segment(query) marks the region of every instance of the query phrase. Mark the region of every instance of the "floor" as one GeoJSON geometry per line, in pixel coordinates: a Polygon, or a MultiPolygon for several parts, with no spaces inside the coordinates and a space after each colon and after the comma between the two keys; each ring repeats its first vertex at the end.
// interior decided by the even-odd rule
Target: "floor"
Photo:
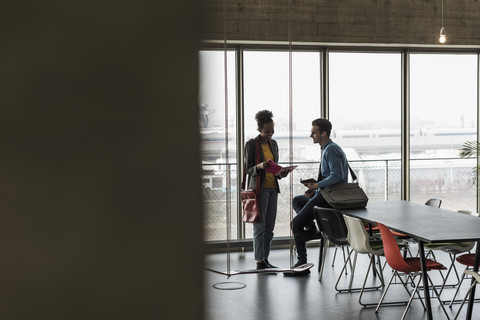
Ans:
{"type": "MultiPolygon", "coordinates": [[[[205,270],[205,319],[212,320],[236,320],[255,319],[259,320],[346,319],[401,319],[405,306],[384,306],[375,314],[375,307],[362,307],[358,301],[360,293],[339,293],[334,289],[337,278],[343,265],[343,259],[339,250],[335,262],[335,266],[331,267],[335,248],[331,246],[328,250],[324,272],[321,283],[317,271],[318,247],[310,247],[308,251],[310,262],[316,263],[310,275],[299,277],[285,277],[283,273],[271,274],[245,274],[228,277],[211,271],[205,270]]],[[[230,263],[230,270],[247,270],[255,267],[252,252],[236,253],[224,253],[208,254],[205,261],[206,267],[217,271],[226,272],[230,263]]],[[[275,266],[290,267],[290,249],[277,249],[270,253],[269,261],[275,266]]],[[[353,287],[361,286],[368,266],[368,259],[366,255],[359,255],[354,279],[353,287]]],[[[409,299],[402,285],[398,284],[390,287],[385,301],[393,301],[409,299]]],[[[405,319],[428,319],[419,300],[415,298],[405,319]]],[[[362,298],[363,302],[377,303],[382,293],[382,289],[365,292],[362,298]]],[[[437,299],[432,299],[433,319],[447,319],[437,299]]],[[[450,300],[456,288],[446,288],[441,295],[442,300],[450,300]]],[[[437,259],[448,266],[450,261],[447,253],[437,252],[437,259]]],[[[449,316],[452,320],[460,305],[455,303],[452,308],[445,306],[449,316]]],[[[438,270],[429,273],[436,284],[442,280],[438,270]]],[[[480,319],[480,306],[476,302],[473,312],[473,319],[480,319]]],[[[343,276],[338,286],[344,288],[348,285],[349,276],[343,276]]],[[[378,278],[370,276],[366,285],[371,285],[380,283],[378,278]]],[[[391,270],[388,266],[384,269],[385,282],[390,278],[391,270]]],[[[460,295],[462,299],[470,281],[463,283],[460,295]]],[[[456,283],[455,276],[449,278],[448,283],[456,283]]],[[[459,319],[465,318],[465,304],[459,319]]],[[[460,265],[456,265],[460,273],[465,269],[460,265]]],[[[415,253],[417,249],[414,243],[410,250],[415,253]]]]}

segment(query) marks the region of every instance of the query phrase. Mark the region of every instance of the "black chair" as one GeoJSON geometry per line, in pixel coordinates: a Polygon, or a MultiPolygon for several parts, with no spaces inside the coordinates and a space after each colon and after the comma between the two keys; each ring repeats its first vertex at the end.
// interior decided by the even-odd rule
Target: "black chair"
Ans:
{"type": "MultiPolygon", "coordinates": [[[[338,210],[314,206],[314,213],[318,228],[322,234],[324,240],[328,240],[323,242],[323,250],[320,251],[320,260],[319,281],[321,281],[323,272],[327,249],[330,243],[335,244],[335,251],[332,264],[333,268],[336,256],[336,254],[339,247],[342,251],[345,265],[346,263],[345,246],[347,246],[347,256],[349,252],[348,249],[347,232],[347,228],[342,215],[338,210]]],[[[343,273],[343,269],[339,277],[340,278],[343,273]]]]}

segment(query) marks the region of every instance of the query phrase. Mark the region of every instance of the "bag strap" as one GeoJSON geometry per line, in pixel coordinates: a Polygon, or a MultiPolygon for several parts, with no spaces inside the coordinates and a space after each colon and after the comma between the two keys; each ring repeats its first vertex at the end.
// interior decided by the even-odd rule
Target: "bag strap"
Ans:
{"type": "Polygon", "coordinates": [[[348,163],[347,161],[347,164],[352,178],[354,183],[356,180],[358,183],[357,177],[352,169],[348,163]]]}
{"type": "Polygon", "coordinates": [[[244,158],[243,169],[243,176],[241,184],[241,190],[245,190],[245,186],[246,172],[246,162],[244,158]]]}
{"type": "MultiPolygon", "coordinates": [[[[257,139],[250,139],[255,141],[255,160],[256,164],[260,163],[260,147],[259,143],[257,139]]],[[[241,185],[241,189],[244,190],[245,190],[245,184],[247,168],[246,167],[246,161],[244,158],[244,165],[243,176],[241,185]]],[[[258,193],[257,193],[260,188],[260,179],[256,179],[256,187],[255,192],[258,196],[258,193]]]]}
{"type": "MultiPolygon", "coordinates": [[[[257,138],[256,140],[255,138],[256,148],[256,164],[260,163],[260,145],[257,138]]],[[[260,186],[260,177],[257,177],[256,180],[256,186],[255,193],[258,197],[259,194],[260,186]]]]}

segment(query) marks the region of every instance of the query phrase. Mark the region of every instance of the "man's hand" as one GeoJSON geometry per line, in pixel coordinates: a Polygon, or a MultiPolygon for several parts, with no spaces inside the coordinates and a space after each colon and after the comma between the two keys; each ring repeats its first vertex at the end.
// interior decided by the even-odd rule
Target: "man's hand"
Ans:
{"type": "Polygon", "coordinates": [[[307,189],[304,193],[305,196],[309,198],[312,198],[315,194],[316,189],[307,189]]]}
{"type": "Polygon", "coordinates": [[[318,183],[308,182],[303,184],[306,185],[304,186],[310,189],[318,189],[318,183]]]}

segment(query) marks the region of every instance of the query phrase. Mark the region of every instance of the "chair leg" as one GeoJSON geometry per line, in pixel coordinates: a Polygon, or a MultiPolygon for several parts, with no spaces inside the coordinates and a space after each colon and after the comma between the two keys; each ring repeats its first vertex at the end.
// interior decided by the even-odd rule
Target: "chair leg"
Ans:
{"type": "MultiPolygon", "coordinates": [[[[379,269],[377,273],[378,273],[382,284],[383,284],[384,287],[385,284],[385,280],[383,274],[383,272],[384,268],[382,266],[380,256],[377,257],[378,269],[379,269]]],[[[386,261],[385,262],[386,264],[386,261]]]]}
{"type": "MultiPolygon", "coordinates": [[[[342,269],[335,285],[335,289],[339,292],[348,291],[348,290],[339,289],[338,286],[339,282],[344,271],[345,271],[345,275],[346,273],[347,262],[348,264],[351,260],[351,255],[353,252],[353,250],[351,250],[348,254],[347,259],[344,264],[343,268],[342,269]]],[[[353,265],[352,269],[352,273],[353,275],[355,265],[353,265]]]]}
{"type": "Polygon", "coordinates": [[[432,287],[432,288],[436,295],[441,307],[445,314],[448,320],[450,319],[445,308],[443,303],[438,292],[433,283],[433,282],[429,276],[427,276],[428,280],[430,283],[432,287]]]}
{"type": "Polygon", "coordinates": [[[334,267],[334,265],[336,257],[338,247],[336,246],[335,245],[334,257],[333,255],[332,263],[332,267],[334,267]]]}
{"type": "Polygon", "coordinates": [[[405,258],[407,257],[407,253],[409,253],[411,257],[412,257],[412,256],[411,252],[409,248],[410,246],[408,240],[403,240],[403,244],[405,245],[403,248],[403,257],[405,258]]]}
{"type": "MultiPolygon", "coordinates": [[[[362,303],[362,298],[366,282],[367,281],[370,269],[373,265],[373,269],[375,269],[375,266],[374,255],[370,255],[370,261],[369,266],[367,270],[366,275],[364,279],[364,281],[362,285],[362,288],[360,293],[359,300],[360,305],[365,306],[367,306],[367,304],[362,303]]],[[[375,271],[374,274],[375,276],[375,271]]]]}
{"type": "MultiPolygon", "coordinates": [[[[324,260],[325,260],[323,256],[324,252],[324,250],[319,250],[318,266],[318,270],[319,274],[321,271],[321,267],[324,260]]],[[[326,242],[324,237],[322,236],[320,239],[320,248],[324,248],[325,246],[325,242],[326,242]]]]}
{"type": "MultiPolygon", "coordinates": [[[[344,263],[348,260],[346,260],[345,250],[345,246],[343,245],[341,246],[342,252],[344,263]]],[[[350,269],[352,269],[352,265],[350,260],[349,265],[350,263],[350,269]]],[[[348,269],[346,269],[345,272],[345,274],[348,274],[348,270],[347,272],[348,269]]],[[[347,254],[348,252],[348,246],[347,248],[347,254]]]]}
{"type": "MultiPolygon", "coordinates": [[[[415,294],[417,293],[418,295],[418,289],[420,282],[422,279],[420,276],[419,279],[417,282],[411,295],[407,305],[401,318],[401,320],[404,320],[407,313],[410,307],[410,306],[415,294]]],[[[411,278],[410,275],[409,278],[411,278]]],[[[423,305],[423,300],[422,303],[423,305]]],[[[413,279],[412,280],[413,282],[413,279]]]]}
{"type": "MultiPolygon", "coordinates": [[[[429,250],[425,257],[426,258],[428,258],[430,255],[434,261],[438,261],[434,252],[434,250],[429,250]]],[[[446,278],[443,274],[442,270],[438,270],[442,279],[442,283],[445,283],[446,282],[446,278]]]]}
{"type": "Polygon", "coordinates": [[[457,286],[457,290],[455,290],[455,294],[453,296],[452,300],[451,300],[449,305],[447,305],[451,308],[453,303],[455,300],[455,298],[460,290],[461,285],[462,287],[463,279],[465,279],[465,274],[466,273],[462,274],[462,279],[460,281],[459,285],[457,286]]]}
{"type": "MultiPolygon", "coordinates": [[[[404,288],[409,296],[413,293],[415,293],[412,291],[411,293],[408,289],[407,283],[401,279],[400,275],[399,278],[404,288]]],[[[426,307],[420,294],[418,288],[418,284],[416,293],[421,303],[424,310],[426,310],[426,307]]],[[[412,283],[415,288],[414,277],[408,274],[406,274],[406,277],[408,281],[412,283]]],[[[419,281],[420,283],[420,278],[419,281]]]]}
{"type": "Polygon", "coordinates": [[[352,273],[350,277],[349,287],[349,291],[351,291],[351,289],[353,281],[354,274],[356,266],[356,262],[358,253],[356,251],[354,257],[353,268],[352,273]]]}
{"type": "Polygon", "coordinates": [[[449,286],[453,287],[457,286],[460,284],[460,280],[457,269],[456,270],[455,264],[456,254],[449,254],[450,260],[451,258],[451,263],[447,271],[447,273],[440,289],[439,293],[441,296],[441,294],[446,286],[451,287],[449,286]],[[453,284],[447,284],[447,281],[452,270],[453,270],[455,275],[457,279],[457,283],[453,284]]]}
{"type": "MultiPolygon", "coordinates": [[[[452,308],[452,305],[455,303],[463,301],[461,300],[455,300],[456,297],[462,284],[465,279],[468,279],[465,272],[467,270],[469,270],[469,267],[466,267],[464,273],[463,271],[462,276],[459,284],[454,295],[451,300],[449,304],[449,308],[452,308]]],[[[480,301],[479,297],[473,300],[476,302],[480,301]]]]}
{"type": "MultiPolygon", "coordinates": [[[[364,290],[377,290],[381,287],[384,286],[383,277],[383,275],[381,279],[381,285],[377,286],[367,287],[360,287],[352,288],[356,265],[357,257],[358,253],[353,250],[349,250],[348,255],[347,260],[346,260],[339,276],[335,285],[335,287],[336,291],[341,293],[344,292],[350,292],[364,290]],[[343,289],[339,288],[338,285],[342,276],[344,271],[346,272],[347,265],[352,263],[351,262],[351,253],[355,253],[354,257],[353,266],[350,268],[352,269],[349,282],[349,286],[347,288],[343,289]]],[[[371,262],[369,265],[369,269],[367,275],[368,276],[369,271],[371,267],[371,262]]]]}
{"type": "Polygon", "coordinates": [[[323,280],[322,279],[324,268],[325,260],[326,262],[327,250],[328,249],[330,242],[327,240],[325,240],[323,247],[322,261],[321,261],[319,273],[319,281],[323,280]]]}
{"type": "MultiPolygon", "coordinates": [[[[362,286],[359,298],[359,304],[365,307],[370,306],[375,306],[378,304],[376,303],[363,303],[362,301],[362,297],[365,290],[372,289],[378,289],[383,286],[384,287],[385,286],[383,274],[381,271],[376,270],[375,261],[375,257],[374,255],[370,255],[370,261],[368,269],[362,286]],[[369,274],[370,268],[374,269],[379,276],[380,282],[381,280],[381,285],[376,287],[370,287],[366,288],[365,285],[369,274]]],[[[381,268],[381,264],[379,256],[378,258],[378,263],[380,268],[381,268]]]]}
{"type": "Polygon", "coordinates": [[[383,302],[387,292],[389,289],[392,283],[394,278],[397,277],[400,279],[402,285],[406,291],[409,297],[413,293],[408,290],[407,284],[402,280],[400,275],[396,270],[392,270],[392,274],[390,278],[387,286],[384,290],[380,299],[377,305],[375,312],[377,313],[379,309],[382,305],[407,305],[409,301],[403,301],[387,302],[383,302]]]}
{"type": "Polygon", "coordinates": [[[470,294],[470,293],[473,288],[477,283],[478,282],[474,282],[469,288],[456,314],[454,320],[456,320],[458,317],[462,308],[463,308],[463,306],[467,298],[470,294]]]}
{"type": "Polygon", "coordinates": [[[388,290],[389,289],[393,279],[398,272],[394,270],[392,273],[392,274],[385,289],[384,290],[378,303],[375,312],[377,313],[385,297],[388,290]]]}
{"type": "Polygon", "coordinates": [[[407,246],[407,251],[410,255],[410,257],[413,257],[412,251],[411,253],[409,246],[408,248],[407,246]]]}
{"type": "MultiPolygon", "coordinates": [[[[458,285],[459,285],[459,279],[458,272],[456,268],[454,263],[455,259],[455,255],[453,259],[452,254],[449,254],[451,260],[452,258],[452,262],[447,271],[446,275],[443,274],[442,270],[438,270],[442,279],[442,283],[440,286],[439,284],[435,285],[436,288],[440,288],[440,295],[445,287],[454,287],[458,285]],[[448,278],[452,268],[453,269],[454,269],[457,279],[457,283],[455,284],[448,284],[446,283],[448,278]]],[[[435,250],[429,250],[429,252],[425,255],[425,259],[431,256],[433,260],[437,261],[434,251],[435,250]]],[[[419,289],[423,289],[423,286],[420,286],[419,289]]],[[[418,253],[417,251],[417,255],[418,257],[418,253]]]]}
{"type": "MultiPolygon", "coordinates": [[[[465,278],[466,274],[464,273],[463,272],[461,279],[453,297],[452,298],[451,303],[450,301],[449,307],[452,308],[452,306],[455,300],[455,296],[456,297],[463,282],[465,278]]],[[[465,271],[467,269],[466,267],[465,271]]]]}

